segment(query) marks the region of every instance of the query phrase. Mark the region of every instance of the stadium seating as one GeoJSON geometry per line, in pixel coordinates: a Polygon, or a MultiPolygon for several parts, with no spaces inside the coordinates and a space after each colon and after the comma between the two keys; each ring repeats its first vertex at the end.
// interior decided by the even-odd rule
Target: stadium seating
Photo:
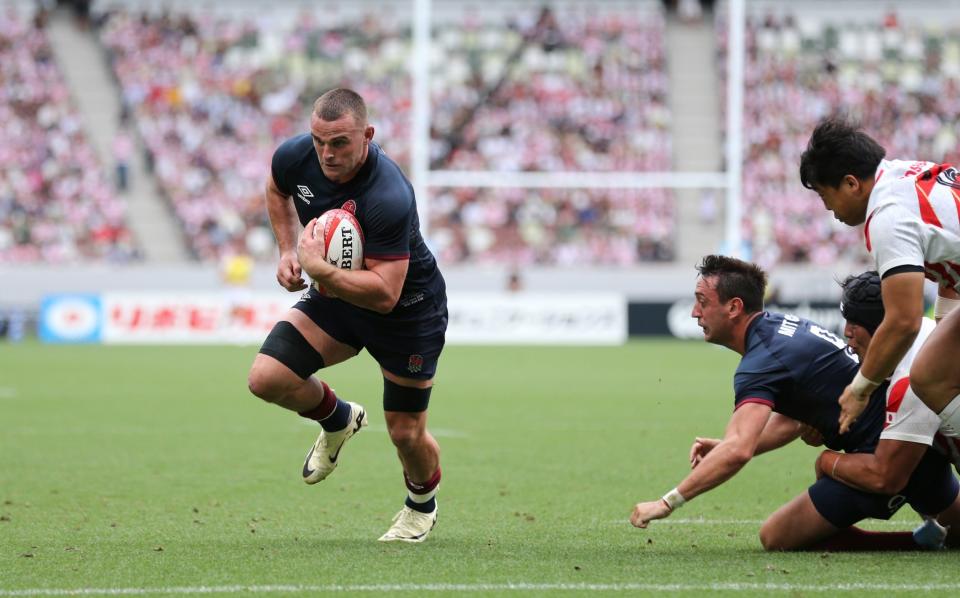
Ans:
{"type": "MultiPolygon", "coordinates": [[[[820,4],[796,14],[790,10],[758,10],[749,14],[747,33],[746,87],[744,113],[745,157],[744,197],[745,231],[752,242],[754,259],[767,266],[785,262],[833,263],[839,260],[859,261],[866,257],[861,234],[833,220],[813,194],[800,185],[798,172],[799,158],[818,119],[840,111],[858,120],[887,150],[887,157],[955,162],[960,156],[957,134],[960,109],[960,44],[956,32],[936,20],[936,13],[915,10],[909,23],[892,13],[839,15],[820,4]]],[[[722,46],[726,45],[726,15],[718,15],[717,30],[722,46]]]]}
{"type": "MultiPolygon", "coordinates": [[[[261,199],[272,151],[283,138],[301,131],[316,91],[335,85],[351,86],[367,98],[379,141],[402,166],[409,167],[410,103],[410,23],[397,15],[355,12],[321,20],[300,11],[256,17],[210,13],[145,13],[111,10],[104,14],[101,36],[140,133],[152,157],[155,173],[200,259],[215,259],[240,241],[260,259],[274,259],[274,250],[262,242],[251,248],[250,235],[262,240],[269,231],[261,199]]],[[[669,170],[670,144],[663,48],[664,18],[659,11],[592,11],[586,6],[556,14],[528,8],[515,17],[497,13],[479,18],[466,11],[435,30],[431,161],[436,169],[513,171],[542,170],[669,170]]],[[[448,211],[467,201],[470,212],[516,211],[517,197],[524,197],[550,216],[545,222],[573,220],[563,234],[539,222],[543,234],[519,235],[508,258],[518,263],[590,259],[599,263],[630,263],[650,259],[667,259],[672,253],[673,207],[663,191],[628,192],[453,190],[458,201],[449,201],[449,191],[436,189],[430,226],[441,254],[458,263],[505,259],[468,242],[466,249],[453,249],[455,237],[487,238],[494,232],[483,218],[464,218],[448,211]],[[544,251],[541,242],[558,237],[574,250],[556,253],[544,251]]]]}
{"type": "MultiPolygon", "coordinates": [[[[436,36],[434,52],[444,57],[444,66],[434,81],[433,104],[437,114],[433,127],[432,166],[436,169],[506,171],[659,171],[671,169],[670,117],[665,69],[663,14],[655,11],[576,9],[567,7],[553,11],[526,9],[513,19],[481,18],[436,36]]],[[[431,205],[432,237],[444,261],[480,263],[596,264],[625,265],[672,258],[675,211],[669,190],[636,191],[460,188],[435,190],[431,205]]]]}
{"type": "Polygon", "coordinates": [[[5,7],[0,14],[0,81],[0,130],[4,138],[0,146],[0,228],[0,261],[61,263],[79,260],[127,261],[138,258],[138,249],[125,220],[126,207],[115,192],[85,133],[53,56],[47,35],[32,11],[20,8],[5,7]]]}

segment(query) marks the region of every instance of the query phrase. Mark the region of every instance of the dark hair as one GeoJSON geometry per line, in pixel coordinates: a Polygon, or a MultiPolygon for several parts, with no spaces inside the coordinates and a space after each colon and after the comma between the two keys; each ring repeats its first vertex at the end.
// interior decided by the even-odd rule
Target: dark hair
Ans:
{"type": "Polygon", "coordinates": [[[723,303],[737,296],[741,299],[746,313],[754,313],[763,310],[763,299],[767,282],[767,275],[760,267],[755,264],[727,256],[717,255],[708,255],[703,258],[697,269],[701,277],[717,277],[716,290],[719,298],[723,303]]]}
{"type": "Polygon", "coordinates": [[[358,124],[367,124],[367,111],[365,103],[362,97],[351,89],[337,88],[326,92],[315,101],[313,112],[323,121],[334,121],[349,113],[353,115],[358,124]]]}
{"type": "Polygon", "coordinates": [[[884,309],[881,292],[881,280],[877,271],[869,271],[856,275],[848,276],[841,284],[843,291],[840,309],[845,319],[850,322],[861,326],[873,334],[884,318],[884,309]]]}
{"type": "Polygon", "coordinates": [[[821,121],[814,130],[800,161],[800,180],[804,187],[811,189],[818,187],[838,187],[845,175],[852,175],[861,180],[873,177],[880,162],[886,154],[886,150],[856,125],[837,117],[831,117],[821,121]]]}

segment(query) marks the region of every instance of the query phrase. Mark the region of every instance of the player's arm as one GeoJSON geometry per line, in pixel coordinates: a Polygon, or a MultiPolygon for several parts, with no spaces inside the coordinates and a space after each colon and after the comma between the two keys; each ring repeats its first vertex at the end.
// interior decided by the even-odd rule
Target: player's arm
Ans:
{"type": "Polygon", "coordinates": [[[757,455],[777,449],[791,442],[801,436],[803,428],[803,424],[797,420],[787,416],[773,412],[770,416],[764,428],[756,448],[754,455],[757,455]]]}
{"type": "MultiPolygon", "coordinates": [[[[763,429],[754,454],[757,455],[777,449],[791,442],[801,435],[804,429],[804,424],[787,416],[773,412],[763,429]]],[[[722,441],[721,439],[702,437],[697,437],[691,447],[690,454],[691,469],[697,467],[711,450],[717,447],[722,441]]]]}
{"type": "Polygon", "coordinates": [[[365,269],[357,270],[347,270],[338,268],[328,263],[323,257],[322,240],[314,238],[313,230],[317,222],[315,218],[307,224],[298,244],[297,253],[302,269],[316,281],[337,297],[360,307],[385,314],[393,310],[401,294],[409,264],[409,259],[385,260],[366,258],[364,262],[365,269]]]}
{"type": "Polygon", "coordinates": [[[630,519],[631,523],[637,527],[645,528],[651,520],[664,518],[685,502],[721,484],[735,475],[754,455],[764,428],[771,413],[771,406],[765,403],[751,403],[742,403],[730,419],[723,440],[715,446],[677,487],[662,498],[654,501],[636,504],[630,519]]]}
{"type": "Polygon", "coordinates": [[[306,288],[306,284],[302,277],[301,267],[297,257],[297,236],[299,228],[299,222],[293,201],[278,188],[272,175],[270,175],[266,184],[265,197],[268,214],[273,231],[279,247],[280,257],[277,272],[277,280],[280,285],[289,291],[297,291],[306,288]]]}
{"type": "Polygon", "coordinates": [[[882,321],[873,336],[859,371],[851,384],[846,387],[839,400],[841,408],[839,433],[846,433],[854,421],[866,407],[871,394],[894,370],[897,365],[910,348],[920,329],[923,312],[923,288],[924,276],[922,272],[907,271],[895,273],[882,279],[881,290],[885,313],[882,321]]]}
{"type": "Polygon", "coordinates": [[[848,454],[827,450],[822,452],[817,461],[816,467],[818,476],[825,475],[854,488],[875,494],[894,495],[901,491],[907,484],[914,470],[928,448],[925,444],[914,442],[886,439],[881,439],[873,454],[863,453],[848,454]]]}

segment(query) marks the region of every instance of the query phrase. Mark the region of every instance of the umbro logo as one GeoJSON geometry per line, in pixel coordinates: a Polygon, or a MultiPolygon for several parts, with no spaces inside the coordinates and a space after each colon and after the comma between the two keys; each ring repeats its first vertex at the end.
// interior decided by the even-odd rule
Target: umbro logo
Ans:
{"type": "Polygon", "coordinates": [[[298,192],[297,194],[298,198],[305,202],[308,206],[311,202],[309,198],[313,198],[315,196],[312,192],[307,186],[303,185],[297,185],[298,192]]]}

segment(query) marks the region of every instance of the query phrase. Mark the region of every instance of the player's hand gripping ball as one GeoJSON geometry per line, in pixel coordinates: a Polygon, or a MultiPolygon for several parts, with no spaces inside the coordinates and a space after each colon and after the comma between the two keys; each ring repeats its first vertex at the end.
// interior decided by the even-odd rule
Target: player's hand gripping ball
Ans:
{"type": "MultiPolygon", "coordinates": [[[[364,241],[363,232],[358,221],[352,212],[342,209],[333,209],[326,212],[319,217],[314,228],[314,239],[322,240],[323,257],[327,262],[341,269],[354,270],[363,269],[364,241]]],[[[320,292],[328,296],[333,296],[330,292],[325,290],[321,285],[314,283],[320,292]]]]}

